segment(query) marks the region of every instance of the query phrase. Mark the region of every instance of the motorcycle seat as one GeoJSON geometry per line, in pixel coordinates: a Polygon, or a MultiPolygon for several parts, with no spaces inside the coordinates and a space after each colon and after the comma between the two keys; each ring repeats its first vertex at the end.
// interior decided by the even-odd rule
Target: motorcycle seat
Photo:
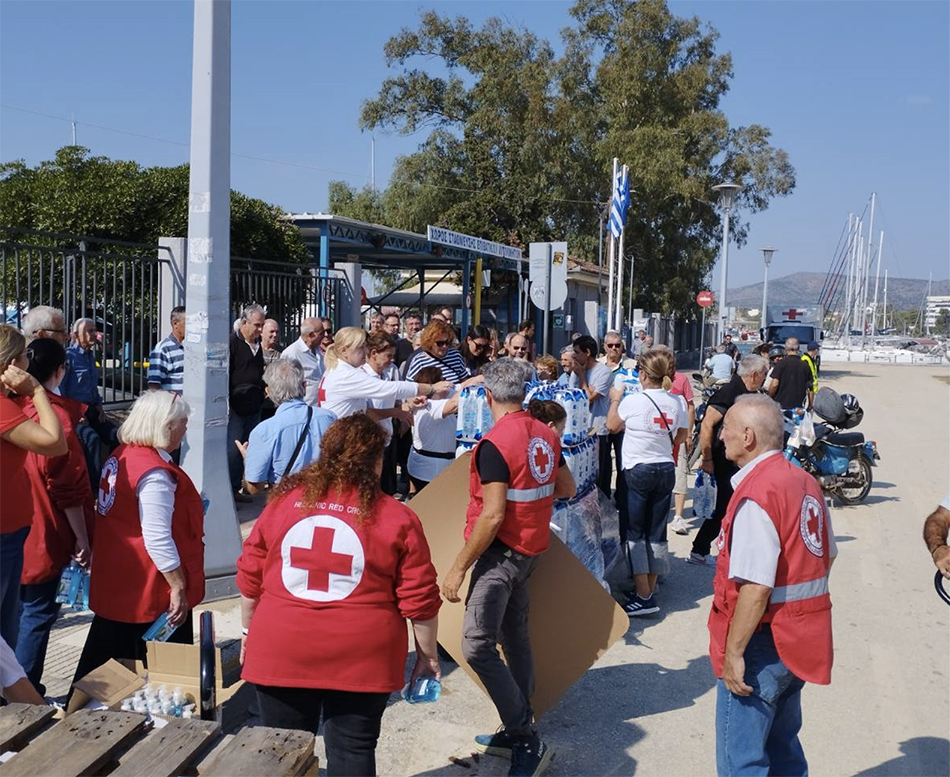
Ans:
{"type": "Polygon", "coordinates": [[[830,434],[823,438],[826,443],[844,447],[850,447],[864,444],[865,440],[863,433],[857,432],[839,432],[830,434]]]}

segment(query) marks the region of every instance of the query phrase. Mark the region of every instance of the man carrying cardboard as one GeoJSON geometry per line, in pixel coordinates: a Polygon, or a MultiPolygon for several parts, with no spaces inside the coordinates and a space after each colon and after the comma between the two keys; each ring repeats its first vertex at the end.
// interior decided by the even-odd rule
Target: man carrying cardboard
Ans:
{"type": "Polygon", "coordinates": [[[776,774],[791,777],[809,773],[798,734],[802,723],[801,694],[804,683],[830,684],[833,656],[831,606],[827,578],[837,551],[821,489],[813,477],[783,458],[783,418],[777,404],[763,395],[748,395],[739,397],[726,414],[721,433],[727,457],[741,467],[732,479],[735,490],[722,523],[712,605],[708,621],[711,663],[717,679],[716,734],[717,774],[722,775],[776,774]]]}
{"type": "Polygon", "coordinates": [[[496,734],[476,736],[476,746],[485,753],[511,758],[509,777],[540,775],[554,756],[550,748],[539,738],[533,722],[531,699],[534,687],[534,668],[528,629],[529,579],[549,543],[549,525],[555,498],[570,497],[575,493],[574,479],[563,460],[559,438],[551,429],[522,410],[530,361],[498,360],[483,369],[485,390],[495,424],[475,448],[471,463],[469,508],[466,513],[465,545],[441,584],[444,598],[456,603],[467,571],[474,566],[466,604],[463,631],[463,655],[477,674],[501,716],[503,729],[496,734]],[[508,663],[503,662],[496,648],[501,643],[508,663]]]}

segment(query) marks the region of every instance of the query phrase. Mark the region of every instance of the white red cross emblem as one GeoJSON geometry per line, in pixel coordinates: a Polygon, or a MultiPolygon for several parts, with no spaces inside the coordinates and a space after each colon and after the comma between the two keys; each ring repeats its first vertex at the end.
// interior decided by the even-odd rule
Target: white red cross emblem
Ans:
{"type": "Polygon", "coordinates": [[[119,467],[117,458],[112,455],[104,464],[101,471],[100,479],[97,496],[97,508],[100,515],[106,516],[112,507],[116,498],[115,483],[119,467]]]}
{"type": "Polygon", "coordinates": [[[298,598],[320,602],[337,601],[347,598],[361,582],[365,561],[364,550],[357,534],[348,524],[338,518],[327,515],[314,515],[300,520],[287,531],[281,544],[282,566],[282,580],[287,591],[298,598]]]}
{"type": "Polygon", "coordinates": [[[532,475],[539,484],[545,484],[551,479],[556,462],[553,449],[548,441],[540,437],[534,437],[529,440],[528,451],[528,463],[532,475]]]}
{"type": "Polygon", "coordinates": [[[819,557],[823,556],[823,534],[824,512],[822,502],[810,495],[806,495],[802,503],[800,517],[800,532],[806,548],[814,555],[819,557]]]}

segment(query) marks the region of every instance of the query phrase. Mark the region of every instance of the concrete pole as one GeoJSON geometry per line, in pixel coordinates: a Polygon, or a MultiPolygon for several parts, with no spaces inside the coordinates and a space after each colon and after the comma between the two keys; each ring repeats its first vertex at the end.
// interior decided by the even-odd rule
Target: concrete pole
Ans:
{"type": "Polygon", "coordinates": [[[188,241],[187,308],[184,375],[184,398],[192,408],[182,461],[184,469],[207,501],[205,541],[206,600],[212,600],[234,595],[235,559],[240,555],[242,544],[226,465],[228,405],[228,339],[231,329],[229,309],[230,268],[230,0],[195,0],[188,241]]]}
{"type": "Polygon", "coordinates": [[[546,354],[550,353],[549,348],[549,322],[551,306],[551,290],[553,259],[553,245],[548,242],[545,275],[545,290],[543,320],[543,334],[542,338],[543,344],[542,352],[546,354]]]}

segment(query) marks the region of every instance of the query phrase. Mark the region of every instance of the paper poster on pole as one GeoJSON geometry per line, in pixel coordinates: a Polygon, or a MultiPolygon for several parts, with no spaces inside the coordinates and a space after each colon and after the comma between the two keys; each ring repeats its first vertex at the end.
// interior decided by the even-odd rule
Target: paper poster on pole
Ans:
{"type": "MultiPolygon", "coordinates": [[[[613,598],[563,543],[552,534],[550,547],[543,555],[530,581],[529,629],[535,666],[536,686],[532,701],[538,719],[550,710],[567,691],[629,628],[629,619],[613,598]]],[[[440,581],[453,564],[464,543],[463,535],[469,490],[469,473],[471,454],[465,454],[454,462],[411,501],[410,506],[421,520],[440,581]]],[[[464,604],[444,602],[439,614],[439,642],[481,688],[481,683],[462,655],[462,631],[464,604]]],[[[460,595],[464,601],[471,578],[470,571],[460,595]]]]}

